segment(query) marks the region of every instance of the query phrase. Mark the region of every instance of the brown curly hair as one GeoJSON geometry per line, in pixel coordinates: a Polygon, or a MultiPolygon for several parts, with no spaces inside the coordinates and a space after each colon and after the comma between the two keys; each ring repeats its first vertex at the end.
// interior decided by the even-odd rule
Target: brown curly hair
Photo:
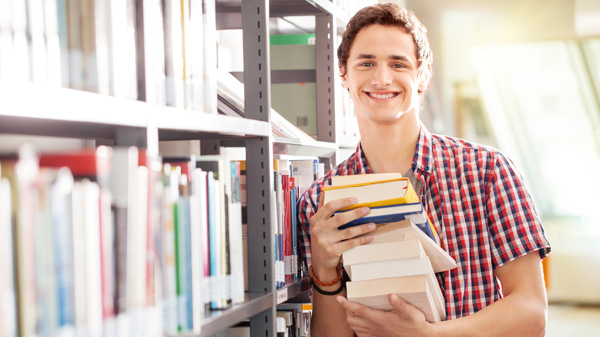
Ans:
{"type": "Polygon", "coordinates": [[[337,50],[338,62],[342,77],[346,75],[347,63],[351,47],[358,33],[365,27],[375,24],[398,27],[412,35],[417,49],[417,63],[419,75],[425,74],[427,81],[431,78],[433,57],[427,36],[427,29],[418,19],[412,11],[407,10],[396,4],[392,3],[387,3],[383,4],[378,4],[361,9],[351,18],[344,32],[341,43],[337,50]]]}

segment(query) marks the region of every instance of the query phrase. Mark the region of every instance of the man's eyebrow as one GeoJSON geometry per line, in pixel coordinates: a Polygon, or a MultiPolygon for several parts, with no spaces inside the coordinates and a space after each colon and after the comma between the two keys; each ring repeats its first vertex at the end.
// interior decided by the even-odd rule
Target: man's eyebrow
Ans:
{"type": "Polygon", "coordinates": [[[400,55],[391,55],[387,57],[389,58],[388,59],[403,61],[407,61],[410,62],[410,61],[406,56],[400,55]]]}
{"type": "Polygon", "coordinates": [[[360,54],[355,58],[358,59],[374,59],[376,58],[374,54],[360,54]]]}
{"type": "MultiPolygon", "coordinates": [[[[402,61],[410,62],[410,61],[406,56],[400,55],[390,55],[389,54],[388,59],[402,61]]],[[[358,59],[374,59],[377,57],[373,54],[360,54],[355,58],[358,59]]]]}

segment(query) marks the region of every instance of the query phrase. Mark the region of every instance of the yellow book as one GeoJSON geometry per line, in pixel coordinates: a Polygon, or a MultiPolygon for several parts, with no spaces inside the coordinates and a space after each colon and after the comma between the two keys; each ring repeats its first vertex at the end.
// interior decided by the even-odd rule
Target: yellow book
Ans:
{"type": "Polygon", "coordinates": [[[419,198],[411,184],[408,178],[397,178],[393,179],[337,186],[329,186],[324,188],[324,193],[325,203],[335,200],[350,197],[357,197],[358,203],[341,210],[348,210],[366,206],[371,208],[376,207],[420,202],[419,198]]]}

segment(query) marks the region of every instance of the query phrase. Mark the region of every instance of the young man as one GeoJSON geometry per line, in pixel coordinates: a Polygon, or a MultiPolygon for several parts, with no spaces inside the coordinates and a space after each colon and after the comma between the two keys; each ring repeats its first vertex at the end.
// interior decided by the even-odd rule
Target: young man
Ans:
{"type": "Polygon", "coordinates": [[[408,336],[544,336],[547,315],[547,303],[540,260],[549,252],[550,248],[532,201],[519,174],[511,161],[495,149],[444,136],[430,134],[419,119],[420,107],[432,73],[432,57],[425,29],[413,14],[394,4],[382,4],[362,9],[350,21],[338,51],[343,86],[349,91],[355,106],[361,136],[361,140],[354,154],[312,185],[299,201],[299,234],[303,257],[311,269],[313,281],[313,309],[312,332],[313,336],[408,336]],[[387,312],[375,310],[347,300],[339,266],[342,252],[372,240],[369,235],[357,237],[374,229],[373,223],[338,231],[339,226],[369,213],[368,207],[333,216],[335,211],[357,202],[348,198],[323,204],[321,196],[322,188],[329,184],[333,175],[366,174],[398,171],[410,179],[439,234],[442,247],[456,260],[458,268],[437,275],[446,301],[447,321],[433,324],[426,322],[422,313],[395,295],[388,297],[394,310],[387,312]]]}

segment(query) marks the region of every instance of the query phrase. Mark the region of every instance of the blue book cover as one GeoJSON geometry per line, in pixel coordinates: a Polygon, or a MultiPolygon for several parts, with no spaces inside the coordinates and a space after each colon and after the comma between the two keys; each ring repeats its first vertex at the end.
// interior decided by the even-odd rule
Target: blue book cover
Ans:
{"type": "Polygon", "coordinates": [[[58,326],[74,325],[74,307],[73,268],[72,225],[70,197],[69,195],[62,193],[61,189],[53,186],[51,193],[52,204],[51,215],[54,228],[54,241],[57,295],[58,313],[58,326]]]}
{"type": "MultiPolygon", "coordinates": [[[[401,204],[386,206],[372,207],[370,214],[347,223],[337,228],[339,229],[343,229],[368,223],[377,223],[375,224],[394,222],[400,221],[408,219],[408,216],[423,212],[423,208],[421,202],[415,203],[401,204]]],[[[349,211],[339,211],[335,213],[338,214],[349,211]]]]}
{"type": "Polygon", "coordinates": [[[184,276],[185,280],[184,284],[185,288],[185,297],[184,301],[185,305],[184,309],[185,313],[184,322],[186,330],[190,331],[193,330],[193,311],[192,304],[193,306],[192,295],[193,297],[192,288],[191,241],[191,229],[190,206],[190,200],[188,195],[181,198],[180,218],[182,225],[182,233],[184,233],[184,246],[185,250],[184,253],[185,261],[184,276]]]}

